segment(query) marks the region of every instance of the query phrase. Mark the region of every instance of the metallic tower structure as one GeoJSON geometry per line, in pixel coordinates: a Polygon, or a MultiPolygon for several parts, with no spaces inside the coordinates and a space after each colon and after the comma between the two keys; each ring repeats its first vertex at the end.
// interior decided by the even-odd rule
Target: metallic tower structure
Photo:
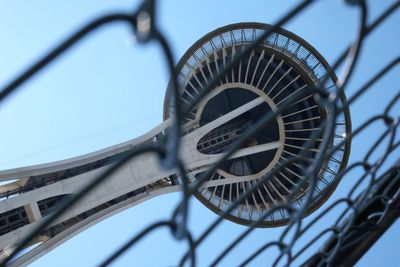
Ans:
{"type": "MultiPolygon", "coordinates": [[[[307,87],[317,87],[322,79],[327,79],[325,86],[326,91],[335,91],[336,78],[323,58],[312,46],[294,34],[279,28],[252,51],[250,55],[242,59],[208,94],[189,115],[184,118],[180,155],[184,162],[188,176],[192,182],[214,162],[220,158],[228,147],[256,123],[264,115],[275,110],[295,93],[307,87]]],[[[9,170],[0,172],[0,182],[11,181],[0,187],[0,256],[5,257],[42,219],[50,214],[66,199],[103,172],[121,157],[137,146],[161,142],[170,124],[170,116],[175,110],[169,100],[173,90],[169,85],[164,104],[164,121],[147,133],[135,139],[83,156],[51,163],[9,170]]],[[[217,214],[226,209],[248,188],[261,179],[288,158],[297,156],[314,131],[318,129],[323,121],[334,114],[318,105],[312,93],[292,104],[286,112],[277,116],[274,121],[233,154],[195,194],[198,199],[217,214]]],[[[179,187],[176,170],[164,170],[154,155],[146,154],[132,160],[65,213],[58,220],[42,231],[35,241],[38,245],[10,263],[15,266],[25,265],[61,244],[73,236],[102,220],[125,209],[158,195],[178,191],[179,187]]],[[[239,23],[218,29],[204,36],[189,49],[177,65],[181,103],[189,104],[205,84],[230,63],[235,55],[272,26],[255,23],[239,23]]],[[[247,225],[260,218],[266,211],[288,201],[288,196],[294,194],[292,205],[301,206],[308,188],[306,183],[299,189],[300,182],[305,179],[300,172],[303,166],[293,163],[269,180],[231,212],[227,219],[247,225]]],[[[327,159],[319,172],[317,185],[313,193],[318,196],[310,206],[308,214],[318,208],[330,196],[337,184],[336,174],[346,166],[349,150],[349,142],[327,159]]],[[[342,116],[336,117],[335,136],[329,141],[331,149],[341,142],[350,131],[350,117],[347,108],[342,116]]],[[[261,223],[261,227],[278,226],[287,223],[290,215],[285,210],[275,210],[261,223]]],[[[318,155],[321,138],[310,149],[310,161],[318,155]]],[[[345,97],[341,94],[341,102],[346,103],[345,97]]]]}

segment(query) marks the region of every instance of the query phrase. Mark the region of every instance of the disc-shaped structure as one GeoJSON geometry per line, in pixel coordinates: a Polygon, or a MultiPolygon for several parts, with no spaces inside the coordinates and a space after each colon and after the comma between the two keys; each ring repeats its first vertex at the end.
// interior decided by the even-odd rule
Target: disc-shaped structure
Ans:
{"type": "MultiPolygon", "coordinates": [[[[309,44],[294,34],[282,29],[277,29],[253,49],[249,55],[244,57],[214,85],[207,95],[193,111],[185,116],[184,123],[189,126],[183,130],[190,132],[256,99],[262,100],[259,104],[209,132],[201,138],[197,145],[197,150],[204,154],[217,154],[222,153],[265,115],[276,109],[300,90],[316,87],[326,77],[325,90],[335,92],[336,75],[332,72],[327,78],[329,66],[322,56],[309,44]]],[[[201,202],[218,214],[225,210],[244,192],[269,174],[289,158],[296,157],[303,151],[303,147],[315,131],[319,130],[323,121],[333,114],[317,105],[313,94],[309,93],[297,100],[286,110],[245,144],[242,148],[266,148],[259,151],[255,149],[254,153],[228,160],[215,173],[209,181],[218,181],[216,186],[204,187],[195,195],[201,202]]],[[[273,26],[256,23],[239,23],[220,28],[206,35],[193,45],[183,56],[177,66],[180,98],[183,104],[189,104],[199,93],[206,84],[215,78],[216,74],[229,65],[233,57],[247,47],[273,26]]],[[[306,192],[310,189],[302,174],[303,166],[298,163],[292,163],[264,181],[261,186],[237,206],[226,218],[241,224],[249,224],[264,216],[259,226],[265,227],[282,225],[288,221],[290,214],[284,209],[271,210],[281,204],[287,203],[290,195],[290,205],[299,207],[303,205],[306,192]]],[[[313,193],[315,199],[309,207],[307,214],[319,207],[332,193],[338,182],[335,175],[346,166],[350,143],[346,144],[331,156],[326,158],[318,175],[318,180],[313,193]]],[[[333,138],[329,141],[331,150],[342,141],[350,131],[350,118],[348,108],[343,114],[334,118],[336,124],[333,138]]],[[[164,102],[164,119],[169,117],[174,108],[170,103],[172,89],[169,85],[164,102]]],[[[310,149],[307,156],[312,161],[318,155],[321,137],[310,149]]],[[[345,96],[340,94],[343,107],[346,101],[345,96]]]]}

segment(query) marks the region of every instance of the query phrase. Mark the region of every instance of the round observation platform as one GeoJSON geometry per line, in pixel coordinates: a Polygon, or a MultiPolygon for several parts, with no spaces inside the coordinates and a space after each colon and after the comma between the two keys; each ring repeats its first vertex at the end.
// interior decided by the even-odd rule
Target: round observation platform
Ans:
{"type": "MultiPolygon", "coordinates": [[[[262,99],[261,103],[214,129],[202,137],[197,145],[197,150],[204,154],[217,154],[222,153],[265,115],[275,110],[295,93],[308,87],[314,87],[328,74],[329,66],[325,60],[312,46],[296,35],[283,29],[278,29],[254,48],[249,56],[245,57],[221,78],[194,110],[184,118],[185,131],[190,132],[258,98],[262,99]]],[[[314,131],[319,130],[323,121],[332,114],[327,110],[318,106],[311,92],[295,102],[241,148],[270,144],[270,148],[248,155],[228,160],[211,176],[211,181],[220,180],[224,181],[221,185],[205,187],[197,192],[196,197],[209,208],[218,214],[225,210],[244,192],[289,158],[297,157],[314,131]]],[[[232,61],[235,54],[239,53],[272,27],[266,24],[254,23],[239,23],[220,28],[206,35],[194,44],[183,56],[177,66],[180,99],[183,104],[189,104],[209,81],[232,61]]],[[[268,211],[277,206],[288,202],[288,196],[291,195],[291,205],[298,207],[303,205],[305,193],[309,191],[308,183],[304,183],[300,164],[292,163],[267,180],[229,214],[227,218],[237,223],[248,225],[261,217],[265,217],[258,226],[263,227],[279,226],[288,222],[290,215],[285,209],[276,209],[265,216],[268,211]]],[[[313,193],[316,197],[309,207],[307,215],[324,203],[334,190],[338,182],[336,174],[346,166],[350,143],[348,142],[325,160],[318,174],[318,180],[313,193]]],[[[341,143],[350,131],[350,116],[347,108],[342,115],[335,117],[335,132],[330,144],[330,149],[341,143]]],[[[169,100],[173,89],[169,85],[164,104],[164,119],[168,118],[174,109],[169,100]]],[[[332,72],[325,84],[325,91],[335,92],[336,75],[332,72]]],[[[311,161],[317,156],[322,139],[317,139],[308,156],[311,161]]],[[[345,96],[341,93],[340,98],[345,105],[345,96]]],[[[197,175],[191,178],[196,179],[197,175]]]]}

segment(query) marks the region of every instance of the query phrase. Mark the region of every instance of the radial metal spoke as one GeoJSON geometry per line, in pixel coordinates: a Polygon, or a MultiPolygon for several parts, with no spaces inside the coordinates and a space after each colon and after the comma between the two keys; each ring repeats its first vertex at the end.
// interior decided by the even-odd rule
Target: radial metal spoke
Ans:
{"type": "MultiPolygon", "coordinates": [[[[234,82],[238,82],[240,81],[236,81],[235,78],[235,71],[236,67],[233,67],[231,71],[232,80],[233,84],[234,82]]],[[[236,53],[236,47],[234,44],[232,47],[232,57],[235,57],[236,53]]]]}
{"type": "Polygon", "coordinates": [[[272,55],[269,60],[265,67],[264,68],[264,69],[260,77],[261,77],[258,82],[256,86],[258,88],[259,88],[260,82],[264,79],[262,79],[264,76],[268,68],[273,61],[275,56],[275,54],[272,54],[272,55]]]}
{"type": "MultiPolygon", "coordinates": [[[[310,138],[306,138],[290,137],[286,136],[285,139],[289,140],[293,140],[306,141],[313,140],[310,138]]],[[[322,140],[321,138],[318,138],[314,140],[317,141],[321,142],[322,140]]]]}
{"type": "MultiPolygon", "coordinates": [[[[257,211],[261,212],[261,209],[258,203],[254,194],[254,191],[251,195],[254,203],[257,210],[257,211]]],[[[248,188],[251,188],[251,183],[252,182],[248,181],[247,180],[248,188]]]]}
{"type": "Polygon", "coordinates": [[[262,184],[263,187],[266,192],[273,203],[274,205],[278,205],[279,203],[272,195],[271,193],[265,184],[262,184]]]}
{"type": "Polygon", "coordinates": [[[309,95],[293,103],[291,106],[295,106],[299,103],[303,102],[308,99],[314,96],[315,95],[309,95]]]}
{"type": "Polygon", "coordinates": [[[272,97],[272,100],[274,100],[283,92],[288,88],[300,78],[300,75],[298,75],[293,79],[286,85],[276,94],[272,97]]]}
{"type": "Polygon", "coordinates": [[[250,84],[253,84],[255,76],[258,70],[259,65],[262,59],[264,58],[265,50],[262,50],[261,55],[260,55],[256,64],[256,66],[253,71],[253,74],[251,79],[250,84]]]}
{"type": "Polygon", "coordinates": [[[316,116],[309,118],[295,121],[291,121],[283,124],[286,125],[294,124],[296,123],[309,121],[319,119],[322,117],[320,116],[316,116]]]}
{"type": "Polygon", "coordinates": [[[318,106],[317,105],[313,105],[313,106],[300,110],[299,110],[295,112],[293,112],[289,114],[282,116],[282,120],[283,119],[296,114],[302,113],[302,112],[310,110],[314,108],[318,108],[318,106]]]}
{"type": "Polygon", "coordinates": [[[253,50],[250,55],[248,60],[246,69],[244,81],[242,82],[247,83],[248,76],[250,68],[251,62],[252,59],[255,53],[254,50],[253,50]]]}
{"type": "Polygon", "coordinates": [[[273,176],[273,177],[278,184],[289,194],[292,192],[282,183],[280,179],[279,179],[275,176],[273,176]]]}
{"type": "Polygon", "coordinates": [[[276,149],[280,147],[280,142],[278,141],[274,141],[276,142],[265,143],[267,144],[257,145],[253,146],[237,150],[230,158],[231,159],[245,156],[259,153],[267,151],[276,149]]]}
{"type": "Polygon", "coordinates": [[[294,186],[298,185],[297,184],[287,177],[283,172],[279,171],[278,173],[283,177],[286,179],[284,180],[286,180],[294,186]]]}
{"type": "Polygon", "coordinates": [[[272,87],[268,92],[267,95],[271,95],[270,94],[283,79],[291,72],[293,68],[291,66],[278,80],[272,87]]]}
{"type": "Polygon", "coordinates": [[[305,178],[305,177],[297,173],[286,167],[283,168],[288,171],[294,175],[302,180],[306,179],[305,178]]]}
{"type": "MultiPolygon", "coordinates": [[[[262,195],[261,190],[260,186],[257,190],[257,192],[263,203],[265,208],[269,209],[270,208],[270,204],[266,203],[268,202],[264,199],[263,193],[262,195]]],[[[254,187],[258,182],[259,184],[259,180],[254,180],[250,182],[253,184],[254,187]]]]}
{"type": "Polygon", "coordinates": [[[289,130],[285,130],[285,132],[295,132],[310,131],[319,131],[322,129],[320,128],[305,128],[301,129],[297,129],[289,130]]]}
{"type": "MultiPolygon", "coordinates": [[[[283,102],[291,97],[299,91],[297,90],[301,90],[307,87],[308,85],[306,84],[300,87],[295,91],[289,95],[285,97],[285,98],[281,100],[277,103],[275,104],[278,106],[283,102]]],[[[296,101],[293,105],[292,103],[292,106],[296,104],[297,103],[296,101]]],[[[306,98],[311,97],[309,96],[313,96],[311,95],[306,97],[306,98]]],[[[298,101],[298,102],[303,101],[303,100],[304,99],[298,101]]]]}
{"type": "MultiPolygon", "coordinates": [[[[303,150],[305,148],[301,146],[299,146],[288,144],[286,142],[285,146],[286,146],[299,149],[299,150],[303,150]]],[[[316,152],[320,152],[319,151],[318,149],[311,148],[309,149],[307,150],[309,151],[316,152]]]]}
{"type": "Polygon", "coordinates": [[[198,135],[202,136],[208,132],[235,118],[240,115],[257,106],[263,103],[264,103],[264,101],[263,97],[259,97],[242,106],[237,108],[234,110],[229,112],[215,120],[210,122],[207,124],[197,129],[198,135]]]}
{"type": "Polygon", "coordinates": [[[271,186],[273,190],[274,190],[281,200],[286,201],[286,197],[279,192],[281,191],[279,191],[271,180],[269,180],[268,179],[267,184],[271,186]]]}
{"type": "Polygon", "coordinates": [[[266,88],[269,83],[275,74],[282,66],[284,62],[285,61],[281,60],[277,67],[274,70],[270,75],[268,79],[264,85],[262,89],[262,91],[265,91],[266,88]]]}

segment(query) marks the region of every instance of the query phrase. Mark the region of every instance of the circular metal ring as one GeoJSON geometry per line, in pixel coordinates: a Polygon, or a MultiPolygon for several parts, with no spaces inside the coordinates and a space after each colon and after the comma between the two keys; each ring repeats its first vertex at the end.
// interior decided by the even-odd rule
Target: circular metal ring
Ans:
{"type": "MultiPolygon", "coordinates": [[[[326,79],[324,91],[337,93],[336,82],[337,78],[324,58],[308,43],[294,34],[282,29],[277,29],[252,49],[251,53],[244,57],[211,88],[207,95],[193,111],[185,116],[183,123],[192,126],[184,128],[188,133],[260,96],[263,100],[261,104],[207,134],[199,142],[197,148],[200,153],[210,154],[223,152],[229,145],[242,136],[247,129],[253,127],[262,116],[274,110],[302,89],[318,87],[321,80],[326,79]]],[[[307,210],[308,215],[327,200],[338,184],[337,174],[346,166],[350,149],[350,141],[348,137],[351,130],[350,114],[348,108],[339,116],[332,114],[328,108],[319,106],[311,93],[294,103],[246,144],[246,148],[255,148],[277,143],[277,147],[242,157],[228,160],[210,179],[212,186],[202,188],[196,193],[196,197],[209,208],[218,214],[222,214],[239,196],[291,157],[298,157],[313,131],[319,130],[320,124],[330,116],[335,116],[334,136],[329,141],[329,149],[333,149],[344,140],[349,140],[328,158],[324,160],[312,193],[315,197],[307,210]]],[[[183,56],[177,66],[179,92],[182,103],[188,105],[199,93],[204,86],[209,82],[240,53],[267,31],[273,29],[270,25],[258,23],[237,23],[220,28],[204,36],[191,47],[183,56]]],[[[248,225],[264,217],[258,226],[263,227],[279,226],[287,223],[291,215],[283,208],[271,210],[280,205],[302,206],[309,186],[302,174],[303,165],[292,163],[261,184],[256,190],[225,217],[237,223],[248,225]]],[[[169,84],[164,101],[164,119],[168,118],[173,110],[170,100],[172,89],[169,84]]],[[[317,157],[323,136],[310,148],[308,155],[310,162],[317,157]]],[[[347,107],[344,93],[339,94],[342,107],[347,107]]]]}

